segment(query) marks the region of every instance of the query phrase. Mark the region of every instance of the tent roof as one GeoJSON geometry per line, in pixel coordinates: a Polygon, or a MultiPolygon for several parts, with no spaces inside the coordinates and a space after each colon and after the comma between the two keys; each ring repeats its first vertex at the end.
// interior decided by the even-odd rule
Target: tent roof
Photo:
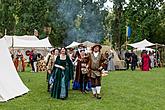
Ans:
{"type": "Polygon", "coordinates": [[[13,63],[13,60],[12,62],[11,56],[9,52],[8,47],[4,38],[3,38],[1,39],[0,40],[0,57],[1,55],[0,60],[1,61],[0,64],[1,69],[0,80],[0,102],[3,102],[16,97],[19,96],[20,96],[28,92],[29,90],[23,83],[18,74],[13,63]]]}
{"type": "Polygon", "coordinates": [[[143,48],[151,46],[154,46],[155,44],[150,42],[145,39],[144,40],[136,43],[130,44],[127,45],[134,47],[135,48],[143,48]]]}
{"type": "Polygon", "coordinates": [[[91,47],[95,45],[96,44],[89,41],[86,41],[82,43],[83,45],[87,47],[91,47]]]}
{"type": "Polygon", "coordinates": [[[112,51],[111,50],[111,47],[106,45],[101,45],[102,47],[101,52],[104,53],[107,51],[108,52],[112,51]]]}
{"type": "Polygon", "coordinates": [[[35,47],[39,48],[46,47],[52,47],[52,46],[49,41],[48,36],[47,38],[40,40],[23,40],[18,38],[14,38],[13,48],[14,47],[35,47]]]}
{"type": "Polygon", "coordinates": [[[39,40],[36,36],[32,35],[16,36],[12,36],[6,35],[4,37],[7,43],[8,47],[11,47],[13,44],[13,39],[18,38],[16,39],[29,40],[31,41],[32,40],[36,40],[34,41],[39,40]]]}
{"type": "Polygon", "coordinates": [[[67,48],[72,48],[76,47],[81,44],[82,43],[80,43],[73,41],[71,44],[66,47],[67,48]]]}

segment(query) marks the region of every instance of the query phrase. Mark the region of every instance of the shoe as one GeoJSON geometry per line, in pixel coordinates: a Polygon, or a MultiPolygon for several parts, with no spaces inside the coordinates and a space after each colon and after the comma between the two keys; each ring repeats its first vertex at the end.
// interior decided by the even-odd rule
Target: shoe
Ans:
{"type": "Polygon", "coordinates": [[[66,100],[66,97],[61,97],[63,98],[59,98],[62,100],[66,100]]]}
{"type": "Polygon", "coordinates": [[[89,92],[86,90],[84,90],[84,93],[87,94],[89,92]]]}
{"type": "Polygon", "coordinates": [[[86,94],[86,91],[84,90],[80,90],[82,94],[86,94]]]}
{"type": "Polygon", "coordinates": [[[100,94],[97,94],[97,99],[101,99],[101,98],[100,94]]]}
{"type": "Polygon", "coordinates": [[[93,94],[93,98],[96,98],[96,94],[93,94]]]}
{"type": "Polygon", "coordinates": [[[84,91],[83,90],[79,90],[82,92],[80,93],[84,93],[84,91]]]}

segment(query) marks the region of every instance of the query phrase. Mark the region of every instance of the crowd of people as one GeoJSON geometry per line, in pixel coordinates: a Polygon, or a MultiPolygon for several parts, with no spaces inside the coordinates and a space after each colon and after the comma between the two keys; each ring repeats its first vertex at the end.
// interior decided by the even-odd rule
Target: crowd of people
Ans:
{"type": "Polygon", "coordinates": [[[64,47],[59,50],[60,49],[52,49],[50,53],[51,54],[48,54],[46,58],[47,72],[48,92],[50,92],[51,96],[51,97],[59,99],[66,99],[68,96],[68,90],[70,87],[70,83],[71,79],[73,81],[73,85],[72,86],[73,90],[80,90],[83,94],[89,92],[87,91],[92,90],[93,96],[97,98],[97,99],[101,99],[100,90],[101,92],[101,82],[102,72],[104,68],[104,64],[106,59],[105,55],[101,54],[100,49],[101,51],[102,46],[98,44],[94,46],[93,46],[91,50],[92,50],[91,54],[86,52],[86,47],[82,45],[78,45],[78,50],[75,52],[73,48],[70,48],[69,51],[65,48],[64,47]]]}
{"type": "Polygon", "coordinates": [[[15,67],[18,72],[25,72],[27,65],[30,64],[31,70],[31,72],[45,72],[47,70],[46,65],[44,59],[44,55],[43,57],[41,53],[37,53],[37,52],[33,47],[30,52],[28,49],[26,52],[22,50],[18,49],[15,51],[14,52],[11,48],[11,51],[10,51],[12,59],[14,63],[15,67]]]}
{"type": "MultiPolygon", "coordinates": [[[[78,90],[82,93],[85,94],[89,92],[90,91],[92,91],[93,97],[98,98],[96,99],[101,99],[101,80],[104,72],[107,71],[112,71],[116,70],[114,58],[114,50],[110,49],[111,50],[104,52],[106,53],[101,53],[102,46],[98,44],[97,44],[92,47],[90,52],[87,51],[87,46],[86,48],[83,44],[79,44],[78,49],[71,48],[67,49],[65,47],[59,48],[61,49],[56,48],[52,48],[45,58],[40,54],[39,54],[33,47],[31,51],[26,51],[26,55],[30,58],[29,59],[31,70],[31,72],[36,72],[40,71],[44,66],[44,71],[47,71],[47,75],[46,79],[47,83],[47,90],[51,95],[51,97],[59,99],[66,99],[68,96],[68,90],[71,86],[73,90],[78,90]],[[72,85],[70,85],[70,82],[72,82],[72,85]]],[[[153,52],[148,52],[144,50],[145,51],[142,51],[140,58],[133,50],[129,51],[125,51],[125,59],[126,69],[127,71],[130,67],[131,64],[131,69],[132,71],[136,70],[136,67],[140,67],[142,71],[148,71],[154,67],[159,66],[158,60],[159,56],[160,55],[153,52]]],[[[22,54],[20,50],[17,50],[15,57],[12,53],[12,57],[17,71],[20,72],[25,71],[25,66],[26,68],[24,55],[22,54]]]]}
{"type": "Polygon", "coordinates": [[[158,52],[152,51],[153,52],[144,50],[140,53],[142,54],[139,56],[132,50],[131,52],[127,51],[126,51],[125,55],[126,69],[128,70],[130,66],[131,63],[131,69],[133,72],[136,68],[137,67],[141,67],[139,68],[143,71],[148,71],[153,68],[156,67],[160,67],[160,53],[157,51],[158,52]]]}

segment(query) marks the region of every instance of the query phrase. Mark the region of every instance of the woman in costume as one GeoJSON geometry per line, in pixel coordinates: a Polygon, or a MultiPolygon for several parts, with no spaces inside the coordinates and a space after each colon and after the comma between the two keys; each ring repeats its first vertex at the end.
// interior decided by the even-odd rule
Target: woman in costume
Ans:
{"type": "Polygon", "coordinates": [[[76,71],[77,69],[76,73],[77,74],[75,75],[80,77],[76,77],[76,81],[80,84],[80,89],[82,93],[86,93],[85,90],[86,92],[86,88],[88,80],[87,73],[88,75],[87,67],[86,69],[89,59],[88,57],[85,53],[85,48],[84,50],[80,50],[80,56],[78,57],[76,71]]]}
{"type": "Polygon", "coordinates": [[[149,68],[151,68],[150,65],[151,61],[149,55],[147,55],[147,51],[143,51],[142,58],[142,71],[149,71],[149,68]]]}
{"type": "Polygon", "coordinates": [[[81,45],[78,45],[78,49],[75,54],[75,59],[73,63],[74,64],[76,68],[75,67],[76,72],[75,70],[75,76],[73,84],[73,90],[79,90],[80,88],[80,82],[79,84],[80,74],[79,69],[78,60],[80,57],[80,51],[85,49],[85,46],[83,44],[79,44],[81,45]]]}
{"type": "Polygon", "coordinates": [[[151,62],[151,68],[154,68],[154,57],[153,52],[149,51],[149,55],[151,62]]]}
{"type": "Polygon", "coordinates": [[[20,50],[17,50],[17,53],[15,61],[15,66],[17,71],[20,72],[24,72],[25,70],[25,66],[24,59],[23,55],[20,50]]]}
{"type": "Polygon", "coordinates": [[[54,80],[53,85],[51,92],[51,97],[59,99],[66,99],[68,96],[68,83],[72,78],[73,80],[73,65],[69,57],[66,53],[66,49],[65,48],[61,48],[60,53],[59,57],[58,55],[55,62],[55,65],[52,72],[52,76],[54,80]]]}
{"type": "Polygon", "coordinates": [[[114,71],[115,69],[115,65],[113,59],[114,59],[114,55],[113,51],[110,51],[108,59],[108,65],[107,70],[110,71],[114,71]]]}

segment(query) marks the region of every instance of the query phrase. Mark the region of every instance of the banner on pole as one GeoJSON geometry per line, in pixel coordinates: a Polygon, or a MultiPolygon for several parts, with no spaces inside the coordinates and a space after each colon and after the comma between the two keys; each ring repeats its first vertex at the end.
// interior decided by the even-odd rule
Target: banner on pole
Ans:
{"type": "Polygon", "coordinates": [[[132,27],[128,26],[126,28],[126,35],[128,38],[129,40],[131,36],[131,28],[132,27]]]}

